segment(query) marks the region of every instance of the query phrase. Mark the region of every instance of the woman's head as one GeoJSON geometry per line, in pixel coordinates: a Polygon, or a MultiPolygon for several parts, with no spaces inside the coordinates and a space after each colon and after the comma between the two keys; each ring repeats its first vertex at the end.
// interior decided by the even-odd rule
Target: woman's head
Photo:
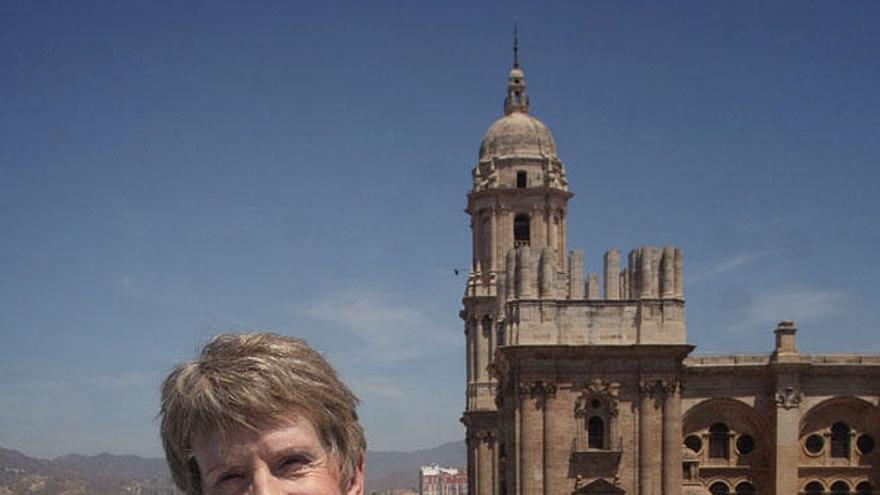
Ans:
{"type": "Polygon", "coordinates": [[[358,400],[339,378],[323,357],[301,340],[269,333],[220,334],[209,342],[195,360],[180,364],[164,381],[161,391],[161,433],[166,455],[175,483],[189,495],[201,495],[202,479],[194,454],[195,445],[207,438],[220,439],[246,431],[257,433],[290,423],[292,419],[304,419],[310,423],[322,447],[337,469],[341,489],[345,491],[359,471],[365,450],[365,439],[355,411],[358,400]]]}

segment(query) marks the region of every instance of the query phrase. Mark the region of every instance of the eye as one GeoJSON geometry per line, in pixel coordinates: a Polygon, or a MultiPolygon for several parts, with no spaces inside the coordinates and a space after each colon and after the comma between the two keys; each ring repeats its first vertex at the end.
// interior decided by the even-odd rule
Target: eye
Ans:
{"type": "Polygon", "coordinates": [[[284,457],[277,463],[276,472],[281,476],[292,476],[296,475],[304,468],[312,462],[310,456],[297,454],[284,457]]]}
{"type": "Polygon", "coordinates": [[[231,472],[226,472],[217,477],[217,483],[224,483],[242,479],[245,477],[241,473],[230,471],[231,472]]]}

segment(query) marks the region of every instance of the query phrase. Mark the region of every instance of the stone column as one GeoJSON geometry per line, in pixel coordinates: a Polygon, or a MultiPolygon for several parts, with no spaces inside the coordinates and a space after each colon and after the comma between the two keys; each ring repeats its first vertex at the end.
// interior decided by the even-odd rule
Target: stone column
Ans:
{"type": "Polygon", "coordinates": [[[543,475],[544,471],[543,461],[544,451],[543,432],[544,428],[542,407],[543,383],[539,382],[522,384],[521,420],[520,429],[521,435],[519,484],[522,489],[518,492],[522,495],[543,495],[544,483],[543,475]]]}
{"type": "Polygon", "coordinates": [[[658,414],[657,407],[656,382],[644,381],[640,384],[641,398],[639,412],[639,495],[661,495],[661,452],[659,448],[660,442],[658,414]]]}
{"type": "MultiPolygon", "coordinates": [[[[487,366],[493,365],[494,359],[494,355],[496,347],[496,322],[495,318],[491,318],[488,320],[483,320],[489,322],[488,329],[483,330],[488,332],[487,339],[487,366]]],[[[491,381],[492,377],[487,370],[486,377],[487,381],[491,381]]]]}
{"type": "Polygon", "coordinates": [[[471,224],[473,240],[472,256],[473,260],[472,265],[472,269],[475,273],[477,270],[477,263],[482,253],[482,228],[480,211],[479,210],[473,213],[471,220],[471,224]]]}
{"type": "Polygon", "coordinates": [[[799,374],[801,369],[801,357],[797,350],[796,341],[796,327],[792,321],[781,321],[775,330],[776,342],[775,350],[771,356],[771,370],[775,377],[776,391],[774,397],[775,405],[774,480],[776,493],[796,493],[798,486],[799,434],[800,412],[799,407],[802,397],[799,374]]]}
{"type": "Polygon", "coordinates": [[[676,247],[675,252],[675,258],[674,262],[675,270],[675,282],[674,280],[675,288],[675,296],[679,298],[683,298],[683,259],[682,250],[676,247]]]}
{"type": "Polygon", "coordinates": [[[680,495],[682,484],[682,447],[681,402],[680,387],[675,382],[663,383],[664,400],[663,405],[663,420],[662,438],[663,460],[662,468],[663,490],[663,495],[680,495]]]}
{"type": "Polygon", "coordinates": [[[584,298],[584,262],[583,251],[577,249],[570,252],[569,269],[569,299],[579,300],[584,298]]]}
{"type": "Polygon", "coordinates": [[[604,283],[605,299],[610,300],[616,300],[620,299],[620,280],[619,253],[616,249],[607,251],[604,255],[604,283]]]}
{"type": "Polygon", "coordinates": [[[497,226],[498,225],[497,220],[498,212],[497,208],[492,208],[491,211],[490,223],[491,239],[491,248],[490,255],[491,259],[490,266],[491,271],[496,272],[500,269],[498,261],[502,255],[499,249],[497,226]]]}
{"type": "Polygon", "coordinates": [[[560,234],[559,247],[559,253],[564,254],[567,248],[566,235],[566,213],[563,208],[560,212],[560,223],[559,230],[560,234]]]}
{"type": "Polygon", "coordinates": [[[666,299],[675,297],[675,249],[671,246],[667,246],[663,248],[662,261],[662,298],[666,299]]]}
{"type": "Polygon", "coordinates": [[[797,493],[798,487],[798,476],[799,444],[798,440],[800,417],[799,404],[801,400],[801,393],[795,379],[785,380],[790,377],[778,377],[778,389],[775,395],[775,437],[774,468],[775,493],[797,493]]]}
{"type": "Polygon", "coordinates": [[[477,495],[493,495],[493,487],[494,475],[492,471],[494,466],[493,458],[493,452],[494,436],[489,432],[483,431],[478,434],[478,468],[477,495]]]}
{"type": "Polygon", "coordinates": [[[499,229],[500,238],[499,242],[503,250],[508,250],[514,247],[513,242],[513,220],[511,211],[508,207],[502,206],[499,209],[499,221],[501,226],[499,229]]]}
{"type": "Polygon", "coordinates": [[[473,363],[474,367],[473,374],[473,378],[475,383],[481,382],[486,364],[483,360],[484,349],[485,345],[482,337],[481,322],[480,320],[474,319],[472,328],[473,332],[473,363]]]}
{"type": "Polygon", "coordinates": [[[467,459],[468,463],[467,467],[468,473],[468,494],[477,494],[477,475],[478,451],[476,447],[477,443],[476,435],[469,427],[466,436],[466,442],[468,453],[467,459]]]}
{"type": "Polygon", "coordinates": [[[552,420],[548,416],[551,408],[549,402],[555,398],[557,388],[555,384],[551,383],[545,383],[542,395],[539,399],[539,406],[541,407],[542,417],[542,461],[543,470],[542,477],[543,481],[542,494],[551,494],[551,489],[549,485],[551,479],[550,472],[551,458],[552,454],[551,450],[553,446],[550,440],[549,429],[549,425],[552,420]]]}
{"type": "Polygon", "coordinates": [[[470,384],[473,380],[473,366],[472,362],[473,356],[473,332],[471,326],[471,320],[467,320],[465,324],[466,348],[466,371],[467,383],[470,384]]]}

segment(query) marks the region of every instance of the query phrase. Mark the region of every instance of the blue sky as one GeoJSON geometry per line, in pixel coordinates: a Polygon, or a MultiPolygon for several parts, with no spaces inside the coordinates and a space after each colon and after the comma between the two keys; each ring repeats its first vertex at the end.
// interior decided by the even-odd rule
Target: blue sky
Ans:
{"type": "Polygon", "coordinates": [[[363,399],[362,413],[371,449],[415,449],[463,438],[458,420],[464,403],[464,339],[458,314],[464,281],[451,270],[469,265],[469,222],[462,210],[481,135],[501,111],[514,16],[520,25],[521,54],[534,114],[552,128],[575,195],[569,206],[569,246],[585,248],[588,270],[598,271],[604,249],[671,244],[684,248],[689,340],[702,352],[765,352],[772,346],[772,327],[786,317],[798,322],[800,349],[809,352],[880,352],[872,306],[880,297],[878,201],[880,4],[876,2],[348,2],[5,2],[0,3],[0,374],[0,446],[46,457],[72,452],[160,455],[156,429],[157,384],[176,362],[190,357],[209,336],[224,330],[269,329],[304,337],[326,354],[363,399]]]}

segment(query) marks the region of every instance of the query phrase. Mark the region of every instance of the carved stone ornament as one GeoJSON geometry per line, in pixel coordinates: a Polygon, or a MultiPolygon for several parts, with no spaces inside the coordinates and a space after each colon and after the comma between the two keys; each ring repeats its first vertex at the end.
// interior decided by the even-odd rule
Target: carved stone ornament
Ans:
{"type": "Polygon", "coordinates": [[[587,410],[594,399],[601,401],[605,405],[606,409],[611,416],[617,416],[618,410],[619,385],[615,383],[606,382],[594,377],[589,383],[585,384],[580,395],[576,400],[574,409],[575,417],[581,418],[587,416],[587,410]]]}
{"type": "Polygon", "coordinates": [[[494,160],[486,160],[477,164],[472,171],[473,183],[473,189],[475,192],[496,187],[498,179],[498,174],[497,167],[494,160]]]}
{"type": "Polygon", "coordinates": [[[796,407],[800,404],[802,397],[802,393],[793,387],[786,387],[776,392],[775,401],[776,405],[785,409],[791,409],[796,407]]]}
{"type": "Polygon", "coordinates": [[[549,160],[545,162],[545,175],[547,184],[546,185],[552,188],[558,189],[567,190],[568,182],[566,178],[564,169],[561,163],[549,160]]]}
{"type": "Polygon", "coordinates": [[[662,380],[643,380],[639,382],[639,389],[642,394],[659,397],[674,394],[678,388],[678,384],[676,381],[662,380]]]}
{"type": "Polygon", "coordinates": [[[530,398],[535,399],[535,404],[536,408],[543,408],[544,405],[547,399],[555,395],[557,391],[557,386],[555,383],[544,381],[523,381],[518,384],[519,393],[521,397],[527,396],[530,398]]]}
{"type": "Polygon", "coordinates": [[[475,436],[478,440],[490,443],[495,441],[496,437],[495,432],[485,430],[481,430],[476,432],[475,436]]]}

